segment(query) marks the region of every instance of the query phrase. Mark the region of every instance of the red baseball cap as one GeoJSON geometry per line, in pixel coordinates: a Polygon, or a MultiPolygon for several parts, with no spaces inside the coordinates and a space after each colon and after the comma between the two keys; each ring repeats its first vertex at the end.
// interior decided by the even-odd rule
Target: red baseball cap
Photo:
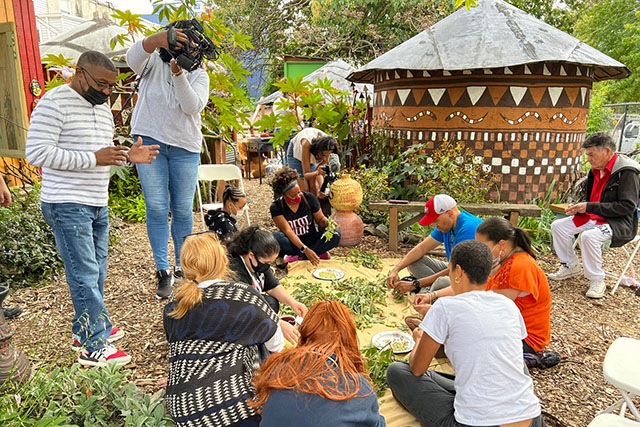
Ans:
{"type": "Polygon", "coordinates": [[[419,222],[420,225],[425,226],[431,225],[440,215],[450,210],[457,206],[456,201],[451,197],[445,194],[440,194],[429,199],[425,205],[425,215],[419,222]]]}

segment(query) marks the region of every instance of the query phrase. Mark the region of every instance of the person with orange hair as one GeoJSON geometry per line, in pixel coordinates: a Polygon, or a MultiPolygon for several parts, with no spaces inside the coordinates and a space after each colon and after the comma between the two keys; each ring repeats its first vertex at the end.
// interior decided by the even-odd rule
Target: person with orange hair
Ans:
{"type": "Polygon", "coordinates": [[[365,364],[359,348],[355,325],[347,308],[337,301],[323,301],[312,306],[300,326],[300,337],[298,346],[270,356],[254,376],[253,383],[257,393],[249,405],[262,413],[261,427],[308,426],[343,426],[350,425],[378,427],[386,426],[384,417],[379,414],[378,401],[365,368],[365,364]]]}
{"type": "Polygon", "coordinates": [[[262,356],[262,348],[272,352],[282,350],[284,341],[277,316],[258,292],[250,285],[225,281],[228,263],[225,249],[213,231],[187,236],[183,245],[180,258],[185,278],[180,285],[174,298],[164,309],[164,327],[169,345],[169,372],[166,394],[167,409],[177,426],[193,426],[204,425],[248,427],[259,426],[260,416],[246,401],[254,395],[251,386],[251,377],[262,356]]]}

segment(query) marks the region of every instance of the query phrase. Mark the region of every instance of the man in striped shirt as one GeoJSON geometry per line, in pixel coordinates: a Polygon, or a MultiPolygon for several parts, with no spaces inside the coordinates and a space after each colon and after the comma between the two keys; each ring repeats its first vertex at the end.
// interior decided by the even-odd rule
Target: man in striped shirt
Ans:
{"type": "Polygon", "coordinates": [[[90,51],[82,54],[78,60],[76,73],[70,84],[54,88],[41,99],[31,117],[26,146],[26,157],[31,164],[42,167],[42,183],[41,198],[43,214],[47,222],[53,229],[57,247],[62,259],[75,311],[72,326],[76,346],[82,348],[78,358],[79,363],[86,366],[102,366],[109,362],[123,365],[130,361],[130,357],[110,344],[124,335],[122,330],[113,327],[104,304],[104,283],[107,267],[108,239],[108,196],[109,170],[111,165],[120,165],[127,161],[135,163],[151,163],[158,151],[158,146],[143,146],[140,139],[130,148],[113,145],[114,122],[110,108],[106,104],[116,80],[116,70],[109,58],[98,52],[90,51]]]}

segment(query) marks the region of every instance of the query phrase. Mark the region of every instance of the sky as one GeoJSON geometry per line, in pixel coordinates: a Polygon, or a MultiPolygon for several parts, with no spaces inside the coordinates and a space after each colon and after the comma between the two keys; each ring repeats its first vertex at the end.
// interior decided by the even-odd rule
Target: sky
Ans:
{"type": "Polygon", "coordinates": [[[109,0],[109,3],[113,4],[116,9],[123,10],[129,10],[133,13],[140,14],[152,14],[153,8],[150,0],[109,0]]]}

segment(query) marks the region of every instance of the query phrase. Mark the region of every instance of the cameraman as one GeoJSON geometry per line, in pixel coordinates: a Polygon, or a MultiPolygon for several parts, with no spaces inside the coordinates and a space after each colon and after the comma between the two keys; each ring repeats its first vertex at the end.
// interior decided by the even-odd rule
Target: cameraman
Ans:
{"type": "Polygon", "coordinates": [[[167,26],[167,30],[154,34],[135,44],[128,50],[126,60],[131,69],[140,76],[139,96],[133,112],[131,123],[131,134],[142,137],[144,145],[160,145],[159,152],[154,163],[136,166],[145,198],[147,230],[156,266],[157,288],[156,297],[169,298],[174,277],[171,273],[168,258],[169,224],[169,212],[171,212],[171,235],[173,239],[175,259],[174,275],[182,277],[180,266],[180,253],[184,237],[192,233],[193,219],[193,202],[197,181],[197,173],[202,143],[201,115],[209,96],[209,76],[201,66],[202,55],[198,43],[187,34],[202,40],[200,24],[194,20],[175,21],[167,26]],[[186,62],[192,71],[181,68],[175,58],[179,59],[183,65],[185,56],[192,59],[186,62]]]}
{"type": "Polygon", "coordinates": [[[298,133],[291,141],[288,148],[287,157],[287,162],[290,167],[298,172],[300,177],[298,181],[300,187],[303,191],[307,191],[322,199],[327,196],[319,191],[322,186],[327,169],[320,167],[327,164],[330,153],[337,151],[337,141],[333,137],[328,135],[320,130],[315,128],[306,128],[298,133]]]}

